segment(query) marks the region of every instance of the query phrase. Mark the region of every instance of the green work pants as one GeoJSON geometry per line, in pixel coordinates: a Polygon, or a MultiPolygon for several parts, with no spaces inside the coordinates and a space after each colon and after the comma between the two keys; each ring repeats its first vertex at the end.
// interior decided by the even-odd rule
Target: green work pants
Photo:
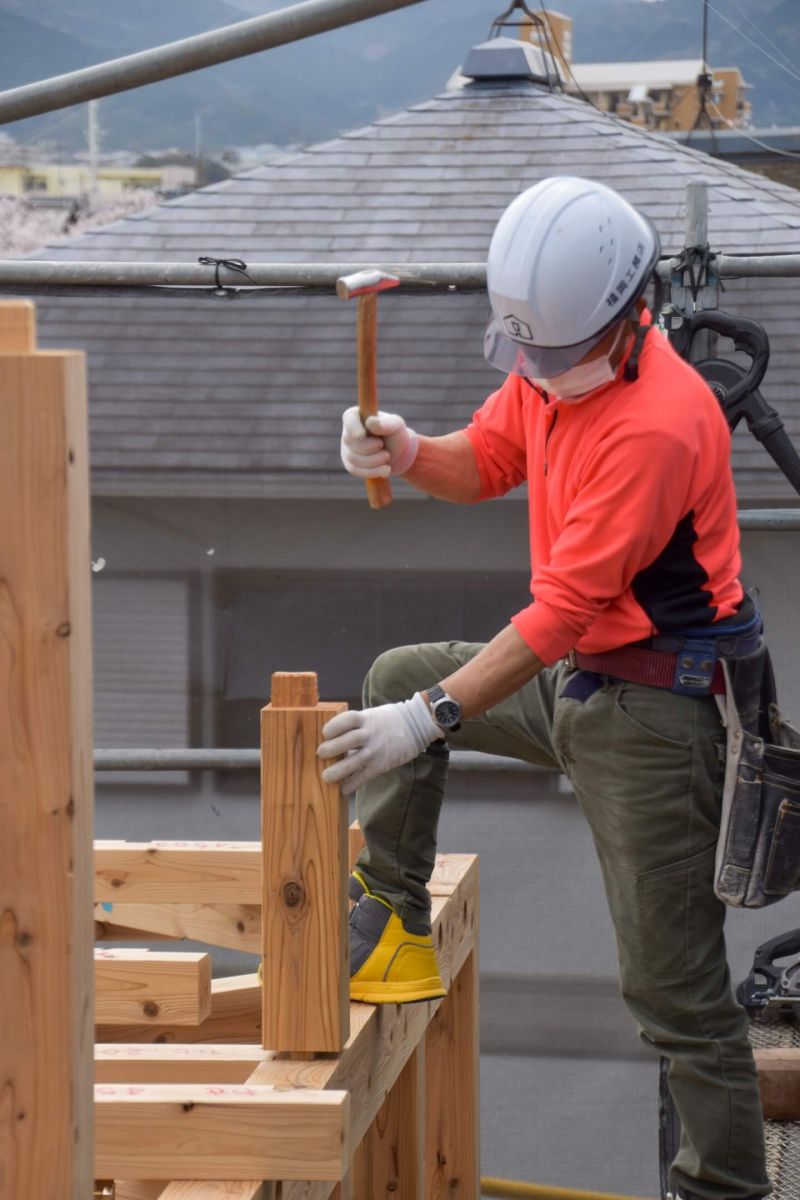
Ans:
{"type": "MultiPolygon", "coordinates": [[[[725,907],[713,894],[713,874],[724,768],[724,737],[715,699],[684,697],[665,690],[575,672],[564,663],[545,670],[518,692],[449,736],[449,746],[510,756],[564,772],[591,827],[616,935],[622,996],[639,1025],[640,1037],[670,1061],[669,1084],[683,1127],[682,1143],[673,1167],[673,1189],[706,1200],[734,1200],[767,1194],[761,1111],[745,1013],[732,994],[723,933],[725,907]],[[562,696],[565,684],[589,684],[578,697],[562,696]]],[[[369,887],[390,902],[401,917],[418,923],[430,922],[430,901],[426,886],[434,866],[438,823],[448,767],[448,745],[440,739],[415,760],[372,781],[357,794],[357,812],[367,844],[357,863],[369,887]]],[[[364,707],[402,700],[452,674],[482,648],[474,643],[439,643],[393,649],[377,659],[364,683],[364,707]]]]}

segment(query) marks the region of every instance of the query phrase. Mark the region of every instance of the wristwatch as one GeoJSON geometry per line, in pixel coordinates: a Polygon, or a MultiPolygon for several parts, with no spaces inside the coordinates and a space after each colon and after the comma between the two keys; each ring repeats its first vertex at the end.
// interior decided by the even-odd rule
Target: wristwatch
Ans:
{"type": "Polygon", "coordinates": [[[461,727],[461,706],[459,702],[447,694],[440,685],[437,684],[427,690],[428,699],[432,714],[434,719],[439,726],[448,732],[457,732],[461,727]]]}

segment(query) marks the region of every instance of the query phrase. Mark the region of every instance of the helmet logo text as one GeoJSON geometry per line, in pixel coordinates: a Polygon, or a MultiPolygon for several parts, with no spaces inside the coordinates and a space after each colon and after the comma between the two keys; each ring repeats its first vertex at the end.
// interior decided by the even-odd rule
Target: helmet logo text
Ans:
{"type": "Polygon", "coordinates": [[[643,242],[637,242],[636,251],[624,276],[616,283],[615,288],[606,296],[606,304],[611,307],[615,306],[620,300],[634,279],[636,270],[640,266],[645,250],[643,242]]]}
{"type": "Polygon", "coordinates": [[[533,333],[528,323],[513,315],[509,315],[504,318],[504,325],[507,332],[512,338],[519,340],[533,341],[533,333]]]}

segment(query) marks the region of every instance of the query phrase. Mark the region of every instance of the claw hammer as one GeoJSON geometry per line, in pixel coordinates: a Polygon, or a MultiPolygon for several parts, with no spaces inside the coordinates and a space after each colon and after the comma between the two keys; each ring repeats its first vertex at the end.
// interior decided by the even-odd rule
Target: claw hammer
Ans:
{"type": "MultiPolygon", "coordinates": [[[[379,292],[398,286],[400,281],[397,277],[376,269],[367,269],[337,279],[336,292],[340,299],[357,298],[357,381],[359,414],[365,426],[368,417],[378,413],[377,372],[377,301],[379,292]]],[[[365,481],[369,505],[376,510],[392,503],[392,491],[390,481],[384,478],[372,478],[365,481]]]]}

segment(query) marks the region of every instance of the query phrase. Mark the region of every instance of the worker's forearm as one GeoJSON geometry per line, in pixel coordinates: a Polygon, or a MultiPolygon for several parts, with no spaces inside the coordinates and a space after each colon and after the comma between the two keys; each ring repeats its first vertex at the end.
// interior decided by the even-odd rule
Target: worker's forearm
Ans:
{"type": "Polygon", "coordinates": [[[462,431],[438,437],[420,436],[417,456],[411,469],[403,475],[403,479],[414,487],[440,499],[461,503],[471,503],[478,499],[480,492],[480,476],[470,441],[462,431]]]}
{"type": "Polygon", "coordinates": [[[471,660],[440,683],[444,690],[461,704],[463,720],[479,715],[517,691],[539,673],[545,666],[523,640],[513,625],[508,625],[471,660]]]}

